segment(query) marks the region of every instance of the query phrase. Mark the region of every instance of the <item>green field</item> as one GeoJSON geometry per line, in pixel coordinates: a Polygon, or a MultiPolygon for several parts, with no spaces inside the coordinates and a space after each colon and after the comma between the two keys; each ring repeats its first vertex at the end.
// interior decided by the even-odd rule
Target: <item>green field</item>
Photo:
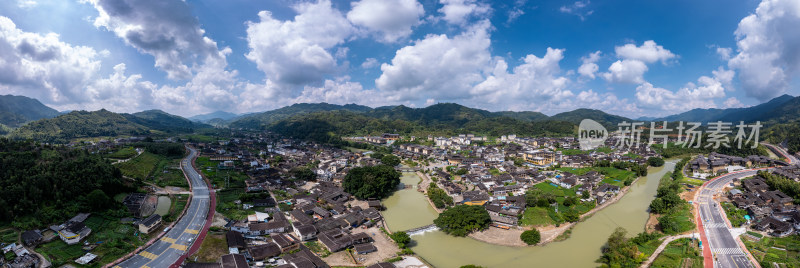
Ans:
{"type": "Polygon", "coordinates": [[[214,234],[210,233],[203,241],[198,251],[188,259],[195,260],[198,262],[217,262],[221,256],[228,253],[228,249],[225,236],[221,234],[214,234]]]}
{"type": "Polygon", "coordinates": [[[108,155],[107,156],[108,158],[117,159],[127,159],[132,157],[136,155],[137,153],[134,147],[126,147],[108,155]]]}
{"type": "Polygon", "coordinates": [[[237,171],[231,170],[218,170],[217,167],[220,161],[212,161],[207,157],[198,157],[196,161],[197,168],[200,169],[204,176],[210,180],[214,188],[226,188],[226,179],[229,184],[227,188],[242,188],[246,187],[245,181],[249,178],[247,175],[237,171]]]}
{"type": "Polygon", "coordinates": [[[563,167],[557,169],[563,172],[569,172],[576,175],[583,175],[591,171],[596,171],[605,176],[602,182],[618,186],[623,187],[626,180],[635,178],[634,172],[626,170],[622,170],[611,167],[597,167],[575,168],[571,168],[563,167]]]}
{"type": "Polygon", "coordinates": [[[0,243],[6,243],[8,244],[17,242],[18,240],[19,233],[13,229],[9,228],[7,229],[3,229],[0,233],[0,243]]]}
{"type": "Polygon", "coordinates": [[[162,161],[167,161],[165,158],[148,152],[145,152],[140,155],[126,162],[120,163],[116,165],[122,172],[123,175],[133,178],[141,180],[145,180],[153,173],[157,166],[161,164],[162,161]]]}
{"type": "Polygon", "coordinates": [[[667,246],[654,261],[651,267],[692,267],[703,268],[703,258],[701,253],[697,246],[697,242],[693,241],[688,238],[682,238],[671,242],[667,246]]]}
{"type": "Polygon", "coordinates": [[[171,186],[176,187],[189,188],[188,182],[181,169],[180,168],[180,163],[181,159],[175,159],[170,161],[161,161],[154,171],[153,177],[155,177],[155,184],[161,187],[171,186]]]}
{"type": "Polygon", "coordinates": [[[231,219],[240,220],[246,219],[248,215],[254,214],[256,210],[250,209],[246,210],[242,209],[241,205],[237,205],[232,201],[238,200],[241,194],[245,193],[244,189],[240,188],[236,188],[234,189],[228,189],[222,190],[217,192],[217,203],[216,211],[223,214],[227,217],[231,219]]]}
{"type": "Polygon", "coordinates": [[[772,263],[782,264],[781,267],[800,267],[800,237],[797,235],[791,235],[786,237],[781,238],[765,236],[758,241],[751,241],[746,235],[742,240],[753,256],[758,260],[762,267],[772,267],[772,263]]]}
{"type": "Polygon", "coordinates": [[[145,243],[150,238],[142,235],[137,236],[138,231],[133,225],[121,224],[118,218],[109,217],[105,217],[101,215],[92,215],[85,222],[86,226],[92,229],[92,233],[78,244],[74,245],[68,245],[59,239],[49,243],[40,245],[36,251],[44,255],[56,266],[72,263],[74,265],[73,260],[79,258],[87,252],[82,249],[83,241],[98,246],[89,252],[99,255],[97,260],[86,267],[101,267],[103,264],[111,262],[126,254],[145,243]]]}
{"type": "Polygon", "coordinates": [[[520,226],[545,226],[555,224],[555,222],[548,214],[548,209],[540,207],[528,207],[524,212],[521,220],[520,221],[520,226]]]}

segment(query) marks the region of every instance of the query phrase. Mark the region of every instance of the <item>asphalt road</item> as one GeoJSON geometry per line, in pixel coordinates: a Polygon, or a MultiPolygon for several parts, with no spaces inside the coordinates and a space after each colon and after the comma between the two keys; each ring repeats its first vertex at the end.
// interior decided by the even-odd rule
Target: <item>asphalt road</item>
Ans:
{"type": "MultiPolygon", "coordinates": [[[[210,205],[209,190],[205,182],[192,166],[192,159],[197,155],[197,151],[193,148],[189,148],[190,154],[182,160],[182,167],[183,171],[190,179],[192,186],[192,200],[186,213],[163,237],[139,253],[117,265],[115,268],[125,268],[140,267],[144,268],[163,267],[168,267],[178,260],[194,242],[204,226],[210,205]]],[[[164,227],[156,231],[162,232],[164,227]]]]}
{"type": "Polygon", "coordinates": [[[718,204],[713,198],[715,194],[720,194],[725,185],[730,184],[734,178],[742,178],[755,175],[757,170],[747,170],[722,176],[708,183],[697,197],[700,215],[708,242],[708,245],[703,245],[709,248],[715,258],[714,267],[734,267],[738,268],[753,267],[744,251],[745,249],[739,247],[739,244],[728,227],[725,220],[726,215],[722,211],[718,204]]]}

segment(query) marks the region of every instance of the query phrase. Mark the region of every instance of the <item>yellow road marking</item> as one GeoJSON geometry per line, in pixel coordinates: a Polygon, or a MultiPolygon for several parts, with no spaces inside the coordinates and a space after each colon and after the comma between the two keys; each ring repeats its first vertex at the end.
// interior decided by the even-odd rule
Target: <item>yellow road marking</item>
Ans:
{"type": "Polygon", "coordinates": [[[151,268],[149,266],[145,265],[140,268],[151,268]]]}
{"type": "Polygon", "coordinates": [[[188,246],[177,244],[173,244],[174,245],[170,246],[170,248],[177,249],[177,250],[186,251],[187,247],[188,246]]]}
{"type": "Polygon", "coordinates": [[[152,253],[146,251],[142,251],[142,252],[138,254],[141,256],[152,260],[157,258],[158,256],[152,253]]]}
{"type": "Polygon", "coordinates": [[[193,234],[198,234],[199,232],[199,230],[188,229],[184,232],[188,233],[193,234]]]}
{"type": "Polygon", "coordinates": [[[167,242],[168,243],[174,244],[177,240],[172,238],[164,237],[160,240],[167,242]]]}

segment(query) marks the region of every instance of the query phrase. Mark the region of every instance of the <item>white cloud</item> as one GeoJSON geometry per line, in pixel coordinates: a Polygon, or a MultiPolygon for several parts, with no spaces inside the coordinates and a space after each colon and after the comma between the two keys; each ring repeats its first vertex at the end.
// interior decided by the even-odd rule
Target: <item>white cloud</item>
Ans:
{"type": "Polygon", "coordinates": [[[81,103],[87,101],[84,95],[84,88],[95,76],[101,65],[97,51],[90,47],[80,46],[74,46],[61,41],[56,33],[41,34],[25,32],[17,28],[15,23],[9,18],[0,16],[0,92],[30,96],[49,104],[81,103]]]}
{"type": "Polygon", "coordinates": [[[596,63],[600,58],[601,51],[598,51],[591,53],[587,56],[581,58],[582,64],[578,69],[578,73],[582,76],[590,78],[595,80],[595,73],[599,71],[599,67],[596,63]]]}
{"type": "Polygon", "coordinates": [[[587,0],[585,1],[577,1],[572,4],[568,6],[560,6],[559,11],[563,13],[575,15],[579,17],[582,21],[586,19],[589,15],[593,14],[594,10],[587,10],[590,3],[591,2],[587,0]]]}
{"type": "Polygon", "coordinates": [[[375,90],[365,90],[361,84],[357,82],[353,82],[349,81],[349,77],[342,77],[335,80],[326,80],[322,87],[305,86],[300,96],[293,100],[294,103],[308,103],[323,102],[335,104],[347,104],[356,103],[367,104],[372,106],[387,105],[391,103],[386,102],[383,92],[375,90]]]}
{"type": "Polygon", "coordinates": [[[210,60],[218,61],[222,56],[215,41],[205,36],[205,32],[200,26],[198,19],[193,16],[187,2],[179,0],[89,0],[100,14],[94,21],[95,27],[102,27],[113,32],[128,44],[142,52],[153,56],[155,60],[155,66],[165,71],[170,79],[191,79],[195,68],[210,60]]]}
{"type": "Polygon", "coordinates": [[[525,14],[525,12],[523,9],[524,5],[526,4],[527,0],[516,0],[514,3],[513,7],[508,10],[507,15],[507,19],[506,24],[510,24],[511,23],[521,16],[525,14]]]}
{"type": "Polygon", "coordinates": [[[119,64],[113,67],[114,73],[110,74],[108,78],[97,79],[87,86],[85,95],[90,101],[75,107],[70,107],[70,109],[84,109],[95,110],[103,108],[120,112],[136,112],[140,111],[144,108],[153,108],[153,94],[157,89],[157,85],[148,81],[143,81],[141,74],[126,75],[126,64],[119,64]]]}
{"type": "Polygon", "coordinates": [[[640,84],[645,82],[643,75],[648,69],[647,64],[655,63],[659,61],[665,64],[678,57],[670,51],[650,40],[644,42],[641,46],[631,43],[615,47],[615,53],[620,59],[611,64],[606,73],[601,73],[601,76],[608,81],[618,83],[640,84]]]}
{"type": "Polygon", "coordinates": [[[257,67],[276,83],[280,84],[303,85],[308,83],[321,82],[325,75],[333,73],[337,67],[337,62],[331,54],[331,49],[341,44],[354,33],[354,28],[346,18],[337,10],[332,7],[330,0],[320,0],[316,3],[300,3],[293,7],[298,14],[292,21],[282,21],[275,19],[270,11],[262,11],[258,13],[260,22],[247,22],[247,39],[250,50],[246,57],[256,63],[257,67]]]}
{"type": "Polygon", "coordinates": [[[741,20],[735,33],[737,41],[737,53],[728,63],[729,67],[738,71],[742,87],[748,96],[764,101],[784,93],[788,90],[790,81],[800,72],[800,32],[797,28],[800,23],[800,1],[790,0],[763,0],[759,5],[754,13],[741,20]]]}
{"type": "Polygon", "coordinates": [[[637,60],[619,60],[611,64],[611,65],[608,69],[609,72],[601,73],[602,77],[608,81],[618,83],[639,84],[644,82],[643,74],[648,70],[647,65],[641,61],[637,60]]]}
{"type": "Polygon", "coordinates": [[[474,25],[461,34],[451,38],[444,34],[440,35],[428,35],[424,39],[415,41],[414,44],[399,49],[391,62],[382,64],[381,69],[383,73],[375,82],[378,89],[395,93],[393,97],[398,100],[421,99],[432,97],[438,99],[454,99],[467,97],[463,93],[473,85],[483,80],[480,71],[487,66],[491,58],[489,50],[491,42],[488,31],[491,26],[487,20],[474,25]]]}
{"type": "Polygon", "coordinates": [[[644,42],[641,46],[637,46],[631,43],[615,47],[615,52],[619,58],[629,60],[637,60],[646,63],[653,63],[659,61],[666,63],[670,60],[676,58],[675,54],[652,41],[652,39],[644,42]]]}
{"type": "Polygon", "coordinates": [[[726,100],[725,100],[723,104],[723,108],[741,108],[746,106],[738,100],[734,97],[731,97],[726,100]]]}
{"type": "Polygon", "coordinates": [[[474,17],[477,18],[482,19],[492,11],[491,7],[488,4],[480,2],[477,0],[440,0],[440,3],[444,6],[438,10],[438,11],[444,14],[443,19],[450,24],[457,25],[466,26],[470,18],[474,17]]]}
{"type": "Polygon", "coordinates": [[[723,60],[726,61],[730,60],[732,52],[732,49],[728,47],[716,47],[716,52],[719,57],[723,60]]]}
{"type": "Polygon", "coordinates": [[[693,83],[689,83],[675,92],[662,88],[658,88],[647,82],[644,82],[636,88],[635,94],[639,104],[643,108],[651,109],[655,113],[668,113],[672,114],[697,108],[716,108],[715,100],[723,98],[726,96],[725,92],[726,90],[720,77],[714,77],[702,76],[697,80],[697,84],[693,83]]]}
{"type": "Polygon", "coordinates": [[[507,65],[503,59],[498,60],[492,73],[482,82],[474,87],[470,93],[474,100],[479,100],[493,105],[500,104],[501,107],[507,105],[524,105],[529,108],[545,104],[556,103],[574,95],[567,87],[569,80],[561,75],[559,63],[563,58],[563,49],[556,49],[548,48],[546,54],[542,57],[538,57],[532,54],[527,55],[523,60],[522,64],[514,68],[512,73],[508,72],[507,65]]]}
{"type": "Polygon", "coordinates": [[[20,8],[25,9],[29,9],[38,6],[38,2],[34,0],[17,0],[17,6],[20,8]]]}
{"type": "Polygon", "coordinates": [[[389,43],[394,42],[407,37],[412,33],[412,27],[419,25],[421,23],[420,19],[424,14],[424,9],[422,5],[415,0],[362,0],[357,2],[352,3],[352,10],[347,13],[347,19],[354,24],[365,28],[371,32],[376,32],[381,34],[380,41],[389,43]]]}
{"type": "Polygon", "coordinates": [[[366,69],[370,69],[378,66],[379,64],[378,60],[374,58],[368,58],[361,64],[361,68],[366,69]]]}

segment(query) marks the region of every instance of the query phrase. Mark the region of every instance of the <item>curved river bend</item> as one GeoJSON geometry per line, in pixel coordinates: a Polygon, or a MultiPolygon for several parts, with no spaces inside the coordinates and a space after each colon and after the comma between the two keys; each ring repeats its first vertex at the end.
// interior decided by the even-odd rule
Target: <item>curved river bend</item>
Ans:
{"type": "MultiPolygon", "coordinates": [[[[596,261],[601,255],[601,249],[615,228],[622,227],[628,230],[630,236],[642,231],[649,216],[647,209],[655,195],[660,178],[667,172],[672,170],[677,160],[671,159],[662,167],[649,169],[649,175],[637,181],[622,199],[600,211],[574,227],[570,238],[564,241],[550,243],[544,246],[530,247],[508,247],[489,244],[468,238],[453,237],[437,231],[411,236],[415,243],[412,250],[437,268],[459,267],[468,264],[480,265],[486,267],[598,267],[596,261]]],[[[413,187],[398,191],[383,202],[387,209],[383,214],[390,230],[406,230],[430,224],[437,216],[436,211],[431,208],[425,196],[416,190],[416,186],[420,179],[415,173],[403,173],[402,183],[413,187]]]]}

